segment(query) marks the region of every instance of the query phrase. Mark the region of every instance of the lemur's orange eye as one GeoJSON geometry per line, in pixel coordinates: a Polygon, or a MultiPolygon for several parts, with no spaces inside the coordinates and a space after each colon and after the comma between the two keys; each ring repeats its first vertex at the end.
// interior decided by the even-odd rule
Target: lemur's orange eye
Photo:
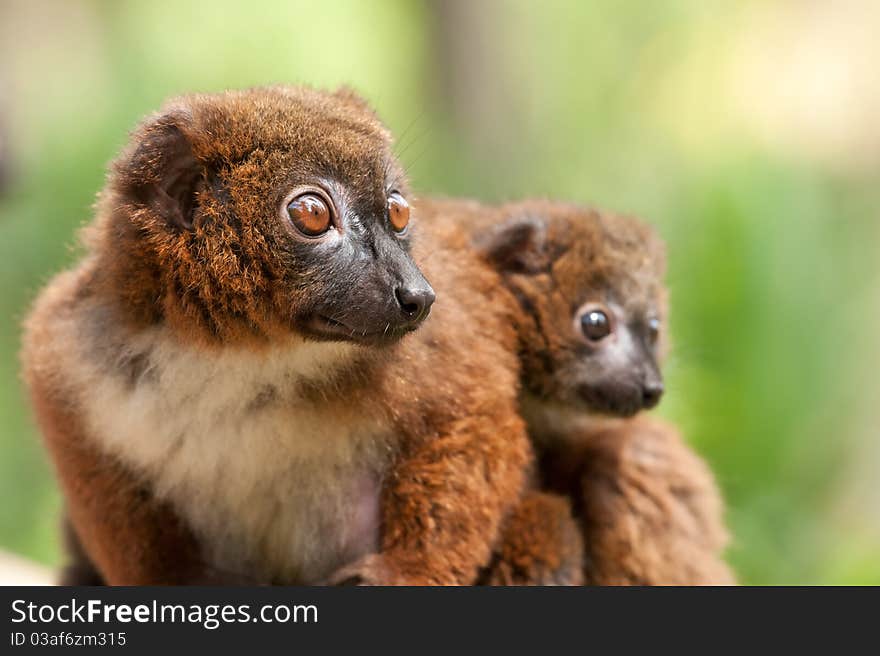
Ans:
{"type": "Polygon", "coordinates": [[[398,232],[403,232],[406,228],[408,224],[410,216],[410,209],[407,202],[399,192],[392,192],[389,196],[387,203],[389,220],[394,230],[398,232]]]}
{"type": "Polygon", "coordinates": [[[328,230],[331,224],[331,212],[325,200],[316,194],[312,193],[306,193],[295,198],[288,204],[287,211],[294,226],[304,235],[312,237],[321,235],[328,230]]]}

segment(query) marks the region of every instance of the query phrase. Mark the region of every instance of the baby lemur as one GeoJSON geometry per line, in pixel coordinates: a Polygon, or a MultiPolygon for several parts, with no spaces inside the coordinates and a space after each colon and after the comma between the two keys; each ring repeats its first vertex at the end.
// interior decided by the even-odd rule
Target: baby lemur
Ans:
{"type": "Polygon", "coordinates": [[[499,274],[480,262],[477,252],[411,246],[407,182],[391,151],[390,135],[364,102],[348,91],[326,93],[303,88],[276,87],[178,98],[142,124],[113,165],[85,239],[86,254],[75,268],[56,277],[42,293],[26,321],[23,354],[25,380],[64,494],[72,538],[81,560],[64,581],[125,584],[354,581],[367,584],[471,583],[488,559],[502,521],[521,493],[532,451],[517,409],[518,337],[507,307],[485,301],[501,286],[499,274]],[[415,260],[438,289],[432,319],[416,330],[432,308],[434,292],[415,260]]]}
{"type": "Polygon", "coordinates": [[[490,267],[503,274],[503,288],[493,290],[492,304],[515,308],[510,318],[519,336],[519,352],[523,363],[521,407],[540,458],[539,487],[571,499],[583,531],[583,541],[564,530],[566,505],[531,495],[508,520],[505,536],[484,579],[491,583],[531,583],[548,580],[547,571],[555,571],[557,581],[573,583],[572,556],[578,549],[577,564],[585,559],[584,581],[592,583],[726,583],[732,579],[720,556],[725,541],[720,500],[708,469],[683,443],[672,428],[646,416],[624,419],[657,404],[664,389],[659,366],[666,349],[666,292],[663,282],[665,259],[663,243],[647,225],[630,218],[553,202],[532,201],[491,208],[465,201],[426,201],[418,206],[425,224],[443,236],[455,230],[469,236],[490,267]],[[509,294],[514,302],[497,300],[509,294]]]}

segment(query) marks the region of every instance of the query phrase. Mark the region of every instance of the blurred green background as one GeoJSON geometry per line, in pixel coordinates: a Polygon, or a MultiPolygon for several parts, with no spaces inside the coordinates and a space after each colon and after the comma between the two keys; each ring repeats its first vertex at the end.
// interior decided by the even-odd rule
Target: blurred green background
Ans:
{"type": "Polygon", "coordinates": [[[725,493],[734,540],[728,556],[745,583],[880,583],[880,338],[880,41],[880,5],[870,0],[791,2],[688,0],[656,2],[452,1],[321,2],[31,1],[0,2],[0,152],[3,174],[0,209],[0,547],[51,564],[59,560],[56,526],[59,500],[18,380],[19,325],[29,301],[50,276],[75,258],[75,232],[85,222],[109,161],[135,123],[171,94],[273,83],[350,84],[371,100],[393,131],[416,190],[496,200],[542,195],[565,198],[638,214],[659,226],[670,247],[674,350],[668,369],[669,391],[660,411],[680,424],[693,445],[711,462],[725,493]]]}

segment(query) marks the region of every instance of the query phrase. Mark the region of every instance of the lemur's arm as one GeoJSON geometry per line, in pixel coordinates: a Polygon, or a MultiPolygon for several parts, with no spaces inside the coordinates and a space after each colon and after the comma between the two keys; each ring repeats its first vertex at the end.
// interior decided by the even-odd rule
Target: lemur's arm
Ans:
{"type": "Polygon", "coordinates": [[[480,584],[496,586],[531,585],[550,586],[566,586],[581,585],[584,580],[584,546],[580,528],[573,517],[569,499],[563,496],[544,492],[530,491],[504,522],[502,536],[490,564],[480,578],[480,584]]]}
{"type": "Polygon", "coordinates": [[[530,446],[521,419],[512,410],[460,420],[441,436],[425,441],[403,457],[389,475],[383,495],[382,553],[368,556],[342,569],[333,577],[332,581],[375,585],[451,585],[474,584],[479,572],[489,561],[503,521],[522,492],[531,455],[530,446]]]}

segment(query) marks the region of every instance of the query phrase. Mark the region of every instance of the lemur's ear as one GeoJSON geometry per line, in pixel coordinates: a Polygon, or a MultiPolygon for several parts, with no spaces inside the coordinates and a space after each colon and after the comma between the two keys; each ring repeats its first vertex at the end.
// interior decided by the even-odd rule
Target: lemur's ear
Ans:
{"type": "Polygon", "coordinates": [[[372,110],[367,102],[353,87],[346,85],[342,85],[333,92],[333,95],[342,101],[372,113],[372,110]]]}
{"type": "Polygon", "coordinates": [[[346,105],[357,111],[371,116],[381,123],[378,115],[375,110],[371,105],[360,93],[350,86],[344,85],[338,88],[333,92],[333,96],[340,100],[346,105]]]}
{"type": "Polygon", "coordinates": [[[196,159],[188,133],[192,125],[192,118],[188,111],[179,109],[167,112],[147,121],[135,134],[133,153],[128,157],[123,156],[117,166],[120,181],[124,188],[134,200],[150,208],[165,219],[170,226],[185,230],[192,229],[197,187],[205,175],[204,169],[196,159]]]}
{"type": "Polygon", "coordinates": [[[548,269],[552,259],[547,242],[547,231],[545,222],[539,218],[529,215],[510,218],[477,237],[475,245],[484,258],[500,271],[518,273],[535,273],[548,269]]]}

